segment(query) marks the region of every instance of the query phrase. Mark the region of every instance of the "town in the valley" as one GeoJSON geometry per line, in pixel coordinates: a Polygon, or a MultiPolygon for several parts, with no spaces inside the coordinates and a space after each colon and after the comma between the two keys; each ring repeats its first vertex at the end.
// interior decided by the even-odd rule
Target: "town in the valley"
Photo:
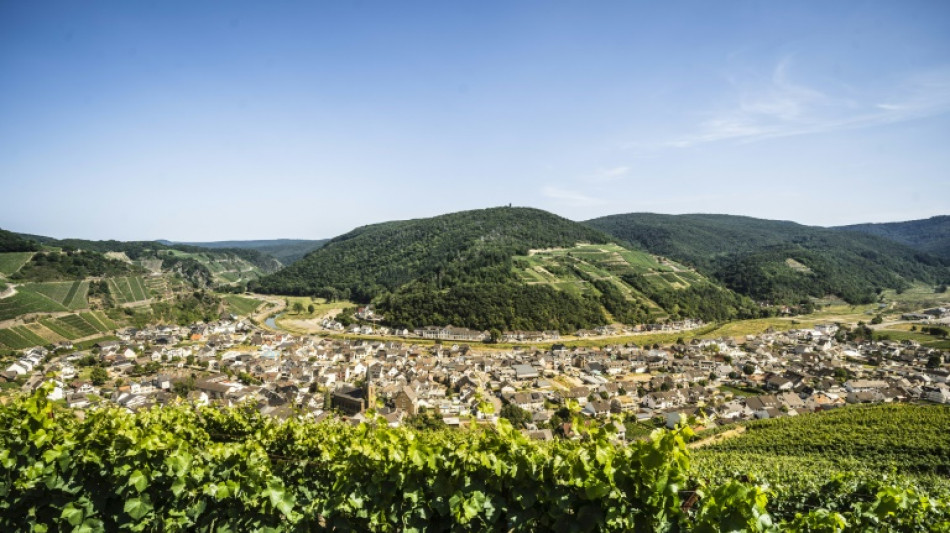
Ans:
{"type": "MultiPolygon", "coordinates": [[[[322,335],[297,335],[255,326],[250,320],[231,315],[214,322],[180,326],[161,325],[117,330],[117,340],[104,341],[79,352],[69,343],[26,350],[0,373],[9,390],[33,391],[51,382],[51,398],[79,411],[113,405],[133,411],[178,402],[230,406],[246,403],[274,417],[334,418],[356,423],[462,426],[491,423],[506,417],[534,437],[543,440],[576,436],[576,422],[609,424],[619,440],[645,436],[652,428],[687,423],[696,428],[709,428],[748,420],[792,416],[853,404],[920,401],[950,403],[950,353],[911,341],[865,340],[861,325],[818,324],[811,328],[769,332],[739,338],[694,339],[669,345],[606,344],[599,348],[571,347],[555,342],[542,349],[526,344],[503,351],[461,338],[481,333],[460,328],[426,328],[418,334],[437,339],[434,345],[408,339],[374,340],[322,335]]],[[[926,322],[947,321],[950,309],[938,308],[910,318],[926,322]]],[[[506,338],[544,337],[544,333],[506,332],[506,338]]]]}

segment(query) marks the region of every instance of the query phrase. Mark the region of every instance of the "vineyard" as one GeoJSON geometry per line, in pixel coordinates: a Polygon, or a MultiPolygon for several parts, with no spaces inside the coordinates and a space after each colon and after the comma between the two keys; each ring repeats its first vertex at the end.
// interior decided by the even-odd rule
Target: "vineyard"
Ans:
{"type": "Polygon", "coordinates": [[[69,282],[57,282],[35,283],[27,284],[22,286],[17,290],[24,290],[39,293],[72,310],[80,309],[88,307],[88,303],[86,297],[88,293],[89,285],[88,281],[73,281],[69,282]]]}
{"type": "Polygon", "coordinates": [[[582,441],[533,442],[503,422],[497,426],[457,431],[426,431],[331,422],[282,421],[264,416],[251,407],[231,409],[179,405],[132,413],[119,409],[92,409],[82,420],[46,401],[44,388],[32,397],[20,397],[0,407],[0,478],[0,530],[35,530],[237,531],[256,530],[285,531],[698,531],[950,531],[950,504],[911,487],[874,482],[854,486],[848,505],[813,508],[783,521],[775,521],[769,511],[771,491],[765,486],[730,480],[717,485],[695,485],[689,481],[691,457],[685,442],[690,430],[655,431],[649,439],[618,447],[602,429],[585,430],[582,441]]]}
{"type": "Polygon", "coordinates": [[[694,473],[709,482],[719,483],[741,476],[749,476],[768,483],[777,496],[773,509],[781,516],[787,516],[850,493],[849,488],[870,480],[886,478],[945,497],[950,497],[950,408],[939,405],[884,404],[864,407],[848,407],[811,415],[759,421],[748,424],[744,434],[695,451],[694,473]]]}
{"type": "Polygon", "coordinates": [[[16,327],[5,329],[0,329],[0,346],[12,349],[24,349],[39,345],[45,345],[49,341],[39,336],[25,326],[16,326],[16,327]]]}
{"type": "Polygon", "coordinates": [[[55,318],[43,319],[35,323],[3,329],[0,329],[0,348],[6,348],[19,350],[37,346],[43,346],[51,343],[88,337],[116,329],[117,325],[100,311],[60,316],[55,318]]]}
{"type": "Polygon", "coordinates": [[[257,308],[261,306],[263,302],[260,300],[230,294],[223,297],[229,309],[238,315],[248,315],[254,312],[257,308]]]}
{"type": "Polygon", "coordinates": [[[16,287],[17,292],[12,296],[6,298],[0,299],[0,320],[12,319],[24,314],[40,312],[57,312],[68,311],[69,309],[60,303],[42,294],[21,288],[23,287],[16,287]]]}
{"type": "Polygon", "coordinates": [[[121,304],[126,304],[145,301],[150,298],[148,289],[142,278],[137,276],[133,277],[122,277],[108,278],[108,283],[109,291],[116,303],[121,304]]]}
{"type": "Polygon", "coordinates": [[[33,256],[33,252],[9,252],[5,253],[0,253],[0,273],[8,276],[14,273],[18,270],[33,256]]]}

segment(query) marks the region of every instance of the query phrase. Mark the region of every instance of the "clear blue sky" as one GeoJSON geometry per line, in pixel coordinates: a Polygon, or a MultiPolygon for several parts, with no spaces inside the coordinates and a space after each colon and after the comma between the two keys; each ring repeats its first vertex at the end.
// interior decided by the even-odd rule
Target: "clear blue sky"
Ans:
{"type": "Polygon", "coordinates": [[[576,220],[632,211],[731,213],[825,225],[921,218],[950,212],[950,1],[894,2],[516,2],[19,2],[0,2],[0,228],[59,237],[196,240],[331,237],[362,224],[513,203],[546,209],[576,220]]]}

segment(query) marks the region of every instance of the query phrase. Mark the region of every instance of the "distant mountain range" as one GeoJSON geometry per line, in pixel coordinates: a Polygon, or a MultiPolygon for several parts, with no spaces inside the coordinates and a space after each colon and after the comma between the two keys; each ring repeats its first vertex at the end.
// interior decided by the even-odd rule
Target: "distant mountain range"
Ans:
{"type": "MultiPolygon", "coordinates": [[[[792,222],[766,220],[739,216],[704,214],[674,215],[632,213],[598,218],[586,223],[638,248],[683,262],[720,281],[731,289],[759,300],[792,303],[808,296],[817,297],[835,295],[853,303],[873,301],[878,290],[885,288],[901,289],[914,281],[934,284],[948,282],[950,259],[931,254],[923,247],[916,247],[885,237],[859,231],[858,227],[828,228],[806,226],[792,222]]],[[[939,225],[929,221],[915,221],[907,225],[932,234],[938,232],[927,229],[939,225]]],[[[931,248],[938,239],[927,239],[926,245],[931,248]]]]}
{"type": "Polygon", "coordinates": [[[272,240],[264,240],[197,242],[175,242],[164,240],[156,241],[168,245],[178,244],[213,249],[227,248],[255,250],[273,257],[286,266],[291,264],[298,260],[308,253],[322,247],[329,239],[313,240],[285,239],[274,239],[272,240]]]}
{"type": "Polygon", "coordinates": [[[925,219],[901,222],[851,225],[834,228],[839,230],[859,232],[874,235],[904,244],[918,250],[942,257],[950,261],[950,216],[943,215],[925,219]]]}
{"type": "MultiPolygon", "coordinates": [[[[836,296],[853,303],[873,302],[882,289],[903,289],[913,283],[940,284],[950,283],[950,216],[914,221],[826,228],[739,216],[707,214],[675,215],[636,213],[608,216],[579,223],[538,209],[501,207],[364,226],[330,240],[288,239],[178,243],[167,241],[89,241],[0,232],[0,252],[34,251],[46,248],[79,249],[92,253],[117,253],[142,267],[179,272],[200,286],[228,284],[267,293],[317,296],[375,304],[394,325],[414,326],[451,324],[481,329],[556,329],[570,331],[611,322],[634,323],[690,317],[716,321],[774,313],[758,303],[798,305],[820,297],[836,296]]],[[[26,263],[19,273],[40,272],[26,263]]],[[[47,275],[69,277],[65,263],[60,272],[47,275]]]]}

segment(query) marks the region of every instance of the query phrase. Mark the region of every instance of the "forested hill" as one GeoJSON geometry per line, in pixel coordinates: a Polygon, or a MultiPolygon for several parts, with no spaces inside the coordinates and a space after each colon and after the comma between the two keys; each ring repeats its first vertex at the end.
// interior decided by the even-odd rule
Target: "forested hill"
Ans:
{"type": "Polygon", "coordinates": [[[282,271],[260,280],[257,289],[268,292],[303,295],[330,292],[340,297],[367,300],[383,291],[391,291],[412,281],[430,282],[442,288],[466,282],[508,281],[511,276],[510,265],[505,264],[513,255],[524,255],[531,249],[572,246],[578,242],[605,243],[613,239],[601,232],[544,211],[528,208],[501,207],[448,214],[431,218],[389,222],[364,226],[330,240],[327,244],[282,271]]]}
{"type": "Polygon", "coordinates": [[[633,324],[668,318],[728,319],[758,313],[753,302],[724,289],[687,268],[644,253],[626,250],[605,233],[541,210],[505,207],[449,214],[427,219],[390,222],[362,227],[339,237],[285,269],[250,284],[250,289],[277,294],[309,295],[374,303],[392,325],[408,327],[449,324],[485,330],[507,329],[575,331],[614,322],[633,324]]]}
{"type": "Polygon", "coordinates": [[[591,219],[587,224],[642,249],[692,265],[736,291],[754,298],[779,303],[795,303],[808,296],[818,297],[834,294],[854,303],[873,301],[876,292],[883,288],[901,289],[913,281],[937,284],[950,280],[950,269],[946,260],[877,236],[802,225],[791,222],[766,220],[739,216],[702,214],[672,215],[634,213],[591,219]]]}
{"type": "Polygon", "coordinates": [[[832,229],[864,233],[874,235],[905,244],[918,250],[932,254],[950,260],[950,216],[945,215],[924,219],[900,222],[886,223],[873,223],[842,226],[832,229]]]}
{"type": "Polygon", "coordinates": [[[14,233],[0,229],[0,253],[11,252],[27,252],[39,250],[37,244],[21,237],[14,233]]]}

